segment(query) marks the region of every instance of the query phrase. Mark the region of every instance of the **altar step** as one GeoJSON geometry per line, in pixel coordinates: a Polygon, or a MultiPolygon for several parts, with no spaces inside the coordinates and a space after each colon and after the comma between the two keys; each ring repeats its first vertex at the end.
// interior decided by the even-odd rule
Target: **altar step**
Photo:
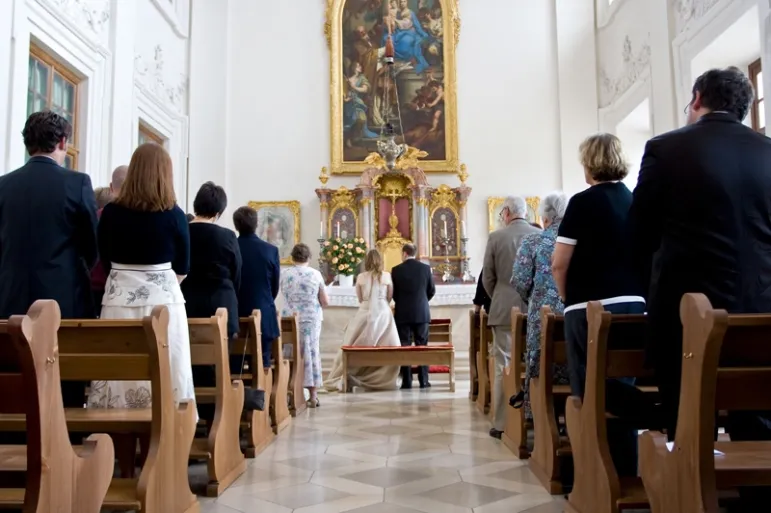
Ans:
{"type": "MultiPolygon", "coordinates": [[[[468,350],[458,350],[456,347],[455,360],[455,367],[456,381],[466,379],[469,375],[470,370],[468,350]]],[[[332,367],[337,353],[322,352],[321,356],[323,373],[325,376],[332,367]]]]}

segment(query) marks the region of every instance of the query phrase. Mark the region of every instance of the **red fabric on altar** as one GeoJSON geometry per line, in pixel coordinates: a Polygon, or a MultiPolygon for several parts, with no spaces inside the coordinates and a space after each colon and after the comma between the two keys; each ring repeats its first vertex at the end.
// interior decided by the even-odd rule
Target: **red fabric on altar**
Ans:
{"type": "MultiPolygon", "coordinates": [[[[396,214],[398,219],[398,223],[397,227],[402,237],[408,240],[412,240],[410,232],[410,204],[408,198],[399,198],[396,202],[396,214]]],[[[389,220],[392,208],[392,204],[391,199],[379,198],[378,235],[378,239],[384,238],[388,233],[390,229],[389,220]]]]}

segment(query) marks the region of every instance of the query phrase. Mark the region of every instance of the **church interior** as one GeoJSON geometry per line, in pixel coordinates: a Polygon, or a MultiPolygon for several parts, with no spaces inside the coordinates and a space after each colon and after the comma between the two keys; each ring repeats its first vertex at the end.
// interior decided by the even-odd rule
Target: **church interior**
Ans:
{"type": "MultiPolygon", "coordinates": [[[[51,109],[72,124],[63,167],[88,175],[94,188],[110,186],[114,169],[129,165],[135,150],[148,142],[162,146],[171,158],[176,205],[192,215],[198,187],[211,180],[227,193],[227,207],[215,221],[232,232],[235,209],[247,205],[257,212],[256,236],[278,248],[282,276],[293,265],[297,243],[311,248],[309,265],[323,276],[326,300],[317,348],[325,377],[338,358],[363,365],[429,365],[430,387],[371,391],[345,385],[340,393],[319,389],[319,408],[307,402],[302,380],[303,327],[280,313],[288,308],[282,293],[275,299],[282,335],[273,346],[274,363],[258,361],[260,320],[241,317],[241,335],[228,345],[222,318],[190,320],[192,364],[229,364],[233,382],[217,368],[217,387],[195,389],[196,401],[216,405],[219,431],[210,427],[207,438],[188,430],[195,408],[184,410],[143,362],[156,362],[160,343],[144,355],[143,337],[169,320],[154,310],[141,332],[86,335],[90,320],[80,325],[42,307],[14,332],[12,319],[0,326],[0,345],[14,337],[45,340],[44,321],[58,328],[57,356],[39,369],[61,364],[61,379],[149,379],[153,382],[152,427],[93,422],[114,441],[91,435],[83,452],[65,450],[77,478],[87,479],[103,494],[93,503],[81,489],[62,492],[71,509],[45,509],[56,490],[34,507],[29,493],[4,477],[13,455],[0,444],[0,510],[22,500],[26,512],[137,511],[223,513],[579,513],[729,511],[744,477],[740,470],[726,477],[728,500],[711,490],[690,497],[699,509],[675,509],[647,483],[656,482],[671,499],[675,488],[645,474],[643,436],[640,440],[640,473],[633,485],[613,470],[603,421],[591,418],[588,384],[582,412],[566,384],[532,384],[527,411],[505,406],[506,428],[495,433],[497,386],[506,402],[521,389],[525,315],[512,313],[510,368],[496,370],[491,324],[473,307],[491,233],[505,227],[509,196],[525,199],[527,221],[543,228],[541,201],[555,190],[572,197],[588,188],[578,148],[589,135],[608,132],[619,139],[630,166],[623,184],[634,191],[648,140],[686,125],[694,81],[707,70],[736,66],[749,78],[756,93],[744,125],[765,135],[764,65],[771,60],[771,2],[757,0],[0,0],[0,158],[4,174],[23,166],[30,156],[20,135],[30,114],[51,109]],[[433,283],[426,351],[367,360],[363,351],[340,352],[363,297],[355,283],[369,249],[378,249],[384,273],[401,265],[407,244],[429,268],[433,283]],[[153,471],[113,469],[114,455],[128,443],[153,471]],[[244,396],[258,389],[264,391],[264,411],[240,412],[244,396]],[[84,461],[102,459],[111,469],[105,479],[84,461]],[[233,437],[231,451],[214,450],[216,437],[233,437]],[[226,354],[254,363],[236,371],[226,354]],[[93,376],[80,368],[99,362],[107,369],[93,376]],[[94,344],[101,339],[120,348],[100,351],[94,344]],[[152,432],[149,457],[141,441],[152,432]],[[160,415],[173,427],[156,427],[160,415]]],[[[757,483],[771,485],[771,448],[753,462],[757,483]]],[[[52,417],[64,426],[57,443],[66,444],[78,421],[66,415],[52,417]]],[[[566,359],[559,332],[540,358],[566,359]]],[[[0,431],[14,431],[16,410],[0,406],[0,431]]],[[[562,331],[562,315],[540,321],[562,331]]]]}

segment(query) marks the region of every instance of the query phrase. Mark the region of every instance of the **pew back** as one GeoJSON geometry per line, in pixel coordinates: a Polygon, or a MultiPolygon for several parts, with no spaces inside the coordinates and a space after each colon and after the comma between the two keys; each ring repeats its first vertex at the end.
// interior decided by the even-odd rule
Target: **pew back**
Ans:
{"type": "Polygon", "coordinates": [[[283,317],[281,320],[281,338],[284,355],[289,362],[290,368],[290,372],[288,389],[289,411],[293,417],[306,410],[306,404],[304,390],[304,378],[305,368],[303,350],[300,344],[299,327],[299,320],[297,316],[283,317]]]}
{"type": "MultiPolygon", "coordinates": [[[[516,308],[512,308],[511,315],[512,347],[510,366],[504,370],[504,395],[506,399],[516,394],[522,389],[527,345],[527,315],[516,308]]],[[[525,459],[529,457],[530,453],[527,446],[527,426],[524,407],[519,409],[511,408],[506,408],[506,422],[502,439],[503,443],[520,459],[525,459]]]]}

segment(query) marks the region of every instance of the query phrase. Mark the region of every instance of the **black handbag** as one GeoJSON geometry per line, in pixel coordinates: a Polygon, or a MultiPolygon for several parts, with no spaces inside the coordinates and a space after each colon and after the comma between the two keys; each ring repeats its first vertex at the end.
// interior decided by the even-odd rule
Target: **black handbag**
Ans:
{"type": "MultiPolygon", "coordinates": [[[[244,386],[244,402],[243,409],[246,411],[264,411],[265,407],[265,391],[251,387],[244,386]]],[[[246,340],[244,344],[244,348],[240,370],[239,379],[242,379],[243,371],[245,363],[246,349],[249,339],[249,335],[247,331],[246,340]]],[[[252,385],[254,386],[257,381],[257,377],[256,372],[262,372],[262,369],[252,369],[252,385]]]]}

